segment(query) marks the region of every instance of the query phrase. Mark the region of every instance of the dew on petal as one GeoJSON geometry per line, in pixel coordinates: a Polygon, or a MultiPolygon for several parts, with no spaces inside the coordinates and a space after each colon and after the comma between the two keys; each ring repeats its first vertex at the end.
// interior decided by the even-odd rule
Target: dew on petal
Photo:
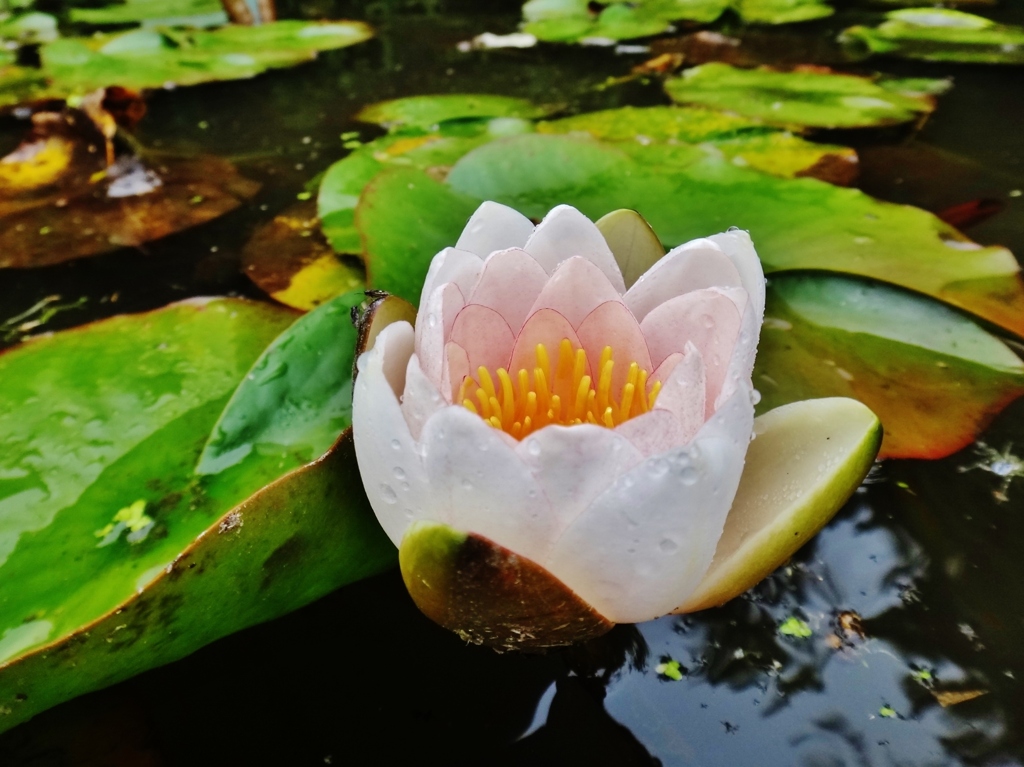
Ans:
{"type": "Polygon", "coordinates": [[[387,504],[393,504],[397,502],[397,495],[394,489],[389,485],[383,482],[380,486],[380,496],[387,504]]]}

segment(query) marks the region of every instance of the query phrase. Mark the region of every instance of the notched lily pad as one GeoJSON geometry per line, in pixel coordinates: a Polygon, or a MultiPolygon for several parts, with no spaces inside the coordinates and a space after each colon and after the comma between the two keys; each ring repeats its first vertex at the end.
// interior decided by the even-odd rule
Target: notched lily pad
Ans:
{"type": "Polygon", "coordinates": [[[839,39],[844,43],[863,46],[872,53],[932,61],[1002,64],[1024,64],[1024,27],[998,24],[986,18],[957,10],[937,8],[911,8],[892,11],[886,15],[886,20],[877,27],[855,26],[845,30],[839,39]]]}
{"type": "Polygon", "coordinates": [[[962,315],[926,298],[892,287],[839,276],[815,275],[781,275],[772,278],[753,381],[763,397],[758,409],[767,410],[783,404],[816,397],[845,396],[863,401],[878,415],[886,432],[880,455],[886,458],[941,458],[969,445],[999,411],[1024,393],[1024,364],[1008,347],[962,315]]]}
{"type": "Polygon", "coordinates": [[[479,535],[460,533],[443,524],[417,522],[405,533],[399,552],[399,562],[407,589],[420,610],[438,624],[455,632],[465,641],[501,650],[538,649],[568,645],[604,634],[614,626],[543,568],[479,535]]]}
{"type": "Polygon", "coordinates": [[[337,296],[363,287],[365,283],[362,265],[355,260],[339,258],[325,239],[316,216],[315,202],[304,201],[291,206],[257,229],[242,250],[242,269],[253,282],[277,301],[301,310],[309,310],[337,296]]]}
{"type": "Polygon", "coordinates": [[[684,71],[681,77],[665,81],[666,92],[676,102],[710,107],[761,120],[774,125],[826,128],[870,127],[908,122],[932,112],[935,107],[933,96],[921,92],[920,82],[905,93],[863,77],[823,71],[802,71],[780,72],[763,69],[740,69],[721,63],[710,63],[684,71]]]}

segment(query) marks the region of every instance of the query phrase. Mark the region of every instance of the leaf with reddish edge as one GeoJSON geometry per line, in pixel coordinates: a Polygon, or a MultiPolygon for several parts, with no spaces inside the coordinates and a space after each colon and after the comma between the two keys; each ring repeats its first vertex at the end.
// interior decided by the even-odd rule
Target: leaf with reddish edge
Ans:
{"type": "Polygon", "coordinates": [[[437,623],[457,633],[464,641],[502,649],[538,649],[568,645],[604,634],[614,626],[544,568],[479,535],[460,533],[444,524],[418,521],[405,533],[399,553],[400,566],[407,589],[420,610],[437,623]]]}
{"type": "Polygon", "coordinates": [[[1009,348],[964,316],[922,296],[887,285],[827,274],[777,275],[770,280],[766,312],[753,379],[762,396],[759,412],[802,399],[842,395],[862,401],[879,416],[885,431],[881,458],[941,458],[969,445],[999,411],[1024,393],[1024,365],[1009,348]]]}

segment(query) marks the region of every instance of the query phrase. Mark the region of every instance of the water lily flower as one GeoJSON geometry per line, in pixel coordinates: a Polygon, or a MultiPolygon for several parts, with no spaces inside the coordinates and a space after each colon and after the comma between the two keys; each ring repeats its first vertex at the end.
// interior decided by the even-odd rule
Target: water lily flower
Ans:
{"type": "MultiPolygon", "coordinates": [[[[436,525],[493,547],[520,568],[510,588],[507,576],[498,586],[513,593],[537,573],[560,585],[608,624],[646,621],[684,607],[707,575],[737,491],[754,428],[753,364],[765,303],[765,277],[748,233],[736,229],[678,246],[654,264],[629,285],[602,231],[574,207],[557,206],[537,225],[511,208],[486,201],[473,215],[456,244],[435,255],[424,284],[416,323],[396,322],[381,330],[372,349],[359,358],[353,405],[353,428],[358,462],[371,505],[385,531],[403,552],[417,532],[436,525]]],[[[413,598],[431,615],[427,602],[451,600],[452,579],[467,579],[465,562],[419,577],[413,598]]],[[[529,634],[530,597],[515,598],[518,632],[529,634]]]]}

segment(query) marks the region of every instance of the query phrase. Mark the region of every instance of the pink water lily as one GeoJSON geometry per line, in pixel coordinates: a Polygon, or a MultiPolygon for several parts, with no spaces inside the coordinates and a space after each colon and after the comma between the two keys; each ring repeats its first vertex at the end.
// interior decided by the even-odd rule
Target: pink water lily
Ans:
{"type": "Polygon", "coordinates": [[[513,209],[488,201],[475,212],[455,245],[434,256],[422,293],[416,327],[402,321],[384,328],[372,349],[361,357],[354,393],[353,424],[358,462],[373,510],[397,547],[413,523],[431,521],[486,538],[540,565],[612,623],[645,621],[674,611],[697,589],[710,566],[739,482],[753,426],[752,368],[764,309],[766,283],[748,233],[734,230],[677,246],[629,286],[598,227],[573,207],[557,206],[537,226],[513,209]]]}

